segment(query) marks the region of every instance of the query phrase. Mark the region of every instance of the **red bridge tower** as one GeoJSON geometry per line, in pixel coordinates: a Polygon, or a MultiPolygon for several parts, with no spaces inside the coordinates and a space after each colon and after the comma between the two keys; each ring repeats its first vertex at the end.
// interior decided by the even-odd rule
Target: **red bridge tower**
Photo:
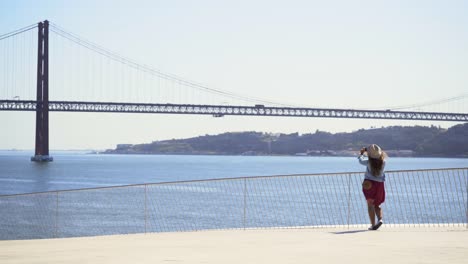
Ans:
{"type": "Polygon", "coordinates": [[[40,162],[49,162],[54,160],[49,154],[49,142],[48,119],[49,114],[48,85],[49,81],[48,77],[49,61],[48,59],[49,55],[48,51],[49,45],[48,46],[49,34],[49,22],[46,20],[43,22],[38,23],[38,52],[37,75],[37,84],[36,127],[35,150],[35,156],[31,157],[31,161],[40,162]]]}

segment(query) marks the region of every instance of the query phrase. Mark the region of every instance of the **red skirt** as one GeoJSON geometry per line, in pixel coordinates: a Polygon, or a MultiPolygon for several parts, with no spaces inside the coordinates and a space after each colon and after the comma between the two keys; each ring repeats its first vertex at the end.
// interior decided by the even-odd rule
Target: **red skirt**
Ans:
{"type": "Polygon", "coordinates": [[[385,201],[385,193],[384,182],[379,182],[371,180],[365,179],[362,185],[363,187],[363,192],[365,197],[367,201],[373,202],[374,206],[378,206],[381,204],[385,201]]]}

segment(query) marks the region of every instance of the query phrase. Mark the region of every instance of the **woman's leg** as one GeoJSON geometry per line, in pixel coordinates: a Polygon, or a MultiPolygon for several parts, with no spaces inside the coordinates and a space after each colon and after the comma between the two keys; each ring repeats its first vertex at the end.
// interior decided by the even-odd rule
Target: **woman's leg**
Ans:
{"type": "Polygon", "coordinates": [[[374,230],[375,230],[379,229],[382,224],[383,224],[382,219],[382,209],[379,205],[375,205],[377,206],[374,206],[375,215],[377,216],[378,220],[377,224],[373,225],[371,229],[374,230]]]}
{"type": "Polygon", "coordinates": [[[383,211],[381,207],[379,206],[375,206],[375,214],[377,217],[377,218],[379,221],[382,220],[383,216],[383,211]]]}
{"type": "Polygon", "coordinates": [[[368,199],[367,201],[368,209],[369,218],[371,223],[371,226],[374,226],[375,224],[375,218],[376,212],[374,204],[374,201],[372,199],[368,199]]]}

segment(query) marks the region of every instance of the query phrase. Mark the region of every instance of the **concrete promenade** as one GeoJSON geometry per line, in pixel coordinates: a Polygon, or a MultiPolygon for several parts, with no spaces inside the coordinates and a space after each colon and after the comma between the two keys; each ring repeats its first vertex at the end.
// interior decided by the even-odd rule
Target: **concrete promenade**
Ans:
{"type": "Polygon", "coordinates": [[[229,230],[125,235],[78,238],[33,240],[0,241],[0,264],[18,263],[115,263],[237,263],[282,263],[335,263],[339,264],[352,263],[464,263],[468,263],[468,230],[466,226],[460,227],[389,227],[384,225],[379,231],[368,231],[363,228],[298,229],[229,230]]]}

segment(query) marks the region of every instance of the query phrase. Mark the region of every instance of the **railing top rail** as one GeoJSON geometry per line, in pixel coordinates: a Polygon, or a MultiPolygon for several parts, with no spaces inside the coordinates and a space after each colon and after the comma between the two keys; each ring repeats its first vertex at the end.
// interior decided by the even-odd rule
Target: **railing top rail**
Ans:
{"type": "MultiPolygon", "coordinates": [[[[81,188],[77,189],[72,189],[49,191],[37,192],[14,194],[0,195],[0,198],[6,197],[21,196],[32,195],[61,193],[66,192],[73,192],[91,190],[113,189],[118,188],[138,187],[142,187],[150,185],[160,185],[181,184],[194,183],[238,180],[236,181],[249,180],[261,179],[280,178],[289,177],[320,176],[328,176],[347,175],[364,174],[360,171],[358,172],[346,172],[324,173],[293,174],[275,175],[253,176],[232,177],[222,178],[202,179],[196,180],[174,181],[163,182],[155,183],[145,183],[137,184],[119,185],[100,187],[81,188]]],[[[386,174],[398,173],[413,172],[443,171],[460,170],[468,170],[468,167],[460,167],[458,168],[447,168],[425,169],[401,170],[393,170],[385,171],[386,174]]]]}

